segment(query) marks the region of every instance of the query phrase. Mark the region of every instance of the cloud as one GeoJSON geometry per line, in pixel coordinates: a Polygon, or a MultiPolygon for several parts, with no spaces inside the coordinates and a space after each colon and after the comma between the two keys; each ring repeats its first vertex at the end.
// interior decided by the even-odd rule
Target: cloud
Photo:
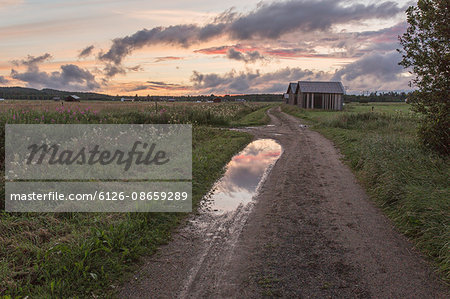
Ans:
{"type": "Polygon", "coordinates": [[[303,0],[301,1],[276,2],[269,4],[262,4],[254,11],[246,15],[241,16],[233,21],[230,27],[230,33],[235,39],[244,40],[258,38],[263,38],[276,39],[285,34],[295,31],[301,31],[305,32],[318,30],[321,31],[329,30],[333,25],[377,18],[390,18],[403,10],[394,2],[389,1],[374,5],[354,4],[343,6],[344,1],[326,0],[313,1],[309,0],[303,0]]]}
{"type": "Polygon", "coordinates": [[[148,84],[147,85],[148,89],[159,90],[185,90],[189,89],[189,86],[185,86],[185,85],[169,83],[158,81],[147,81],[148,84]]]}
{"type": "Polygon", "coordinates": [[[10,81],[3,76],[0,76],[0,84],[2,84],[3,85],[8,83],[10,81]]]}
{"type": "Polygon", "coordinates": [[[394,50],[400,47],[398,36],[399,36],[406,32],[408,26],[406,21],[397,24],[391,27],[386,28],[376,31],[370,31],[359,33],[357,34],[359,38],[370,44],[366,48],[367,51],[375,51],[386,52],[394,50]]]}
{"type": "Polygon", "coordinates": [[[237,72],[233,70],[224,74],[211,73],[205,74],[195,71],[190,79],[193,84],[193,89],[202,93],[278,93],[285,92],[288,83],[303,80],[332,81],[342,81],[349,91],[374,90],[406,90],[410,89],[407,84],[411,77],[406,76],[403,68],[397,64],[401,59],[401,55],[394,51],[383,53],[375,52],[364,55],[354,62],[346,65],[336,72],[329,72],[317,71],[299,68],[291,68],[287,67],[273,72],[263,73],[257,70],[253,71],[249,70],[245,71],[237,72]]]}
{"type": "Polygon", "coordinates": [[[106,64],[103,70],[104,75],[109,78],[110,78],[118,74],[126,74],[126,69],[121,66],[119,66],[109,63],[107,64],[106,64]]]}
{"type": "Polygon", "coordinates": [[[239,41],[263,39],[275,40],[286,34],[294,32],[327,31],[331,29],[333,25],[343,24],[377,18],[379,19],[392,17],[404,10],[394,2],[388,1],[370,5],[358,4],[344,5],[348,2],[341,0],[322,0],[318,1],[308,0],[292,1],[259,4],[256,9],[246,14],[239,14],[232,10],[225,11],[209,23],[204,25],[190,24],[165,27],[157,27],[150,29],[143,29],[129,36],[114,39],[112,45],[108,51],[99,54],[99,60],[119,65],[125,57],[137,49],[157,44],[165,44],[186,47],[223,36],[239,41]]]}
{"type": "Polygon", "coordinates": [[[141,71],[144,69],[139,65],[138,65],[131,67],[123,67],[120,65],[115,65],[110,63],[106,63],[104,67],[102,73],[104,74],[106,82],[109,78],[111,78],[115,76],[115,75],[120,74],[125,75],[127,71],[136,72],[141,71]]]}
{"type": "Polygon", "coordinates": [[[95,76],[91,74],[88,70],[84,69],[72,64],[60,65],[60,71],[55,71],[50,73],[42,71],[40,71],[38,64],[43,62],[51,57],[51,55],[47,53],[43,55],[36,57],[29,55],[27,59],[17,61],[16,65],[23,65],[28,66],[24,72],[20,72],[14,69],[11,70],[11,77],[14,79],[19,80],[27,84],[27,86],[37,88],[50,88],[66,90],[83,91],[94,90],[100,88],[100,84],[95,80],[95,76]]]}
{"type": "Polygon", "coordinates": [[[277,40],[275,44],[256,40],[238,44],[198,49],[193,52],[208,55],[226,55],[229,49],[233,48],[240,52],[257,51],[262,55],[267,58],[293,59],[294,58],[333,58],[337,59],[352,58],[359,58],[373,52],[383,53],[392,51],[399,47],[398,36],[403,34],[406,30],[407,26],[407,22],[403,21],[390,27],[374,31],[352,32],[317,32],[293,33],[287,38],[277,40]],[[327,51],[317,52],[321,49],[327,49],[327,51]]]}
{"type": "Polygon", "coordinates": [[[239,44],[232,46],[227,46],[213,47],[195,50],[194,52],[209,55],[227,55],[231,59],[243,60],[260,59],[268,60],[269,57],[285,58],[304,57],[337,57],[342,58],[342,52],[336,53],[329,53],[325,54],[317,53],[314,49],[315,42],[311,41],[310,45],[302,48],[296,47],[272,47],[253,45],[245,45],[239,44]],[[236,57],[230,57],[230,52],[236,57]],[[241,52],[242,56],[237,53],[233,53],[234,52],[241,52]],[[249,54],[247,57],[245,53],[249,54]]]}
{"type": "Polygon", "coordinates": [[[145,90],[160,91],[171,91],[190,90],[191,88],[190,86],[186,86],[181,84],[165,83],[167,82],[157,81],[148,81],[146,82],[135,82],[119,84],[117,87],[122,92],[133,92],[145,90]]]}
{"type": "Polygon", "coordinates": [[[240,45],[236,45],[234,46],[227,46],[213,47],[200,49],[193,51],[196,53],[200,53],[209,55],[214,54],[226,54],[229,49],[233,47],[236,48],[241,49],[240,45]]]}
{"type": "Polygon", "coordinates": [[[18,60],[13,60],[11,63],[16,66],[24,65],[27,66],[34,66],[46,61],[47,60],[51,59],[53,57],[48,53],[46,53],[42,55],[37,57],[29,55],[28,55],[26,59],[18,60]]]}
{"type": "Polygon", "coordinates": [[[120,90],[120,91],[125,92],[135,92],[144,90],[148,90],[149,89],[147,85],[145,84],[125,84],[120,90]]]}
{"type": "Polygon", "coordinates": [[[126,68],[130,71],[133,71],[138,72],[136,71],[141,71],[144,69],[140,66],[142,65],[137,65],[135,66],[126,68]]]}
{"type": "Polygon", "coordinates": [[[393,26],[375,31],[368,31],[357,33],[357,37],[358,36],[365,38],[369,38],[370,41],[376,43],[398,43],[398,36],[406,32],[408,25],[407,21],[403,21],[398,23],[393,26]]]}
{"type": "Polygon", "coordinates": [[[401,22],[393,26],[374,31],[352,32],[308,32],[291,34],[288,39],[284,39],[277,42],[277,44],[269,48],[264,45],[261,47],[255,41],[252,46],[267,57],[290,58],[306,57],[317,58],[359,58],[373,52],[385,53],[394,50],[400,46],[398,42],[398,36],[405,32],[407,27],[406,22],[401,22]],[[327,51],[320,51],[320,49],[327,49],[327,51]]]}
{"type": "Polygon", "coordinates": [[[385,54],[373,53],[367,55],[356,61],[345,66],[334,74],[334,79],[341,80],[352,81],[361,76],[374,76],[382,80],[387,81],[396,80],[401,72],[405,72],[402,66],[398,65],[401,59],[401,55],[396,50],[385,54]]]}
{"type": "Polygon", "coordinates": [[[333,80],[343,80],[350,90],[359,90],[363,89],[374,90],[394,90],[409,89],[407,83],[410,78],[404,75],[405,71],[402,66],[398,65],[401,59],[401,55],[396,51],[392,51],[383,54],[374,52],[366,55],[362,57],[358,60],[345,66],[334,74],[333,80]]]}
{"type": "Polygon", "coordinates": [[[406,22],[401,22],[393,26],[374,31],[352,32],[311,32],[291,35],[289,39],[295,42],[290,42],[285,40],[278,42],[275,47],[267,48],[258,48],[258,50],[266,56],[273,56],[281,58],[311,57],[320,58],[359,58],[372,52],[378,52],[383,53],[392,51],[399,47],[398,36],[405,32],[407,27],[406,22]],[[322,48],[328,49],[326,52],[317,52],[322,48]]]}
{"type": "Polygon", "coordinates": [[[160,62],[176,60],[181,60],[185,58],[182,57],[170,56],[167,56],[163,57],[156,57],[154,62],[156,63],[160,62]]]}
{"type": "Polygon", "coordinates": [[[183,47],[187,47],[192,44],[201,41],[207,41],[213,37],[217,37],[223,30],[224,24],[209,24],[203,27],[191,24],[192,25],[178,25],[167,27],[156,27],[150,30],[146,29],[141,30],[130,36],[122,38],[117,38],[113,40],[113,44],[107,52],[99,54],[99,59],[105,61],[120,64],[125,56],[129,54],[134,50],[150,45],[163,43],[173,45],[178,45],[183,47]]]}
{"type": "Polygon", "coordinates": [[[230,48],[227,53],[227,58],[234,60],[242,61],[246,63],[251,63],[255,62],[259,60],[266,60],[266,58],[257,51],[251,51],[244,53],[238,51],[234,48],[230,48]]]}
{"type": "Polygon", "coordinates": [[[83,58],[88,56],[91,55],[94,49],[94,46],[92,45],[90,46],[89,46],[83,49],[78,56],[79,58],[83,58]]]}
{"type": "Polygon", "coordinates": [[[262,73],[258,70],[254,71],[244,71],[240,72],[232,71],[222,75],[214,73],[204,74],[194,71],[191,80],[194,89],[203,93],[273,93],[284,92],[287,83],[292,81],[305,80],[325,80],[331,77],[331,74],[323,72],[318,72],[310,70],[298,68],[291,68],[287,67],[274,72],[262,73]]]}
{"type": "Polygon", "coordinates": [[[323,57],[327,55],[321,54],[317,54],[315,50],[313,49],[308,49],[293,47],[295,48],[282,48],[268,49],[266,53],[267,54],[273,56],[284,58],[303,57],[323,57]]]}

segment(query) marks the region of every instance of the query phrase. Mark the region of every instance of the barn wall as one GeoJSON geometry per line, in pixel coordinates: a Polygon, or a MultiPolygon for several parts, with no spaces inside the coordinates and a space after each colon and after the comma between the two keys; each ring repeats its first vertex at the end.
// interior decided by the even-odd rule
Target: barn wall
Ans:
{"type": "Polygon", "coordinates": [[[299,93],[298,95],[297,93],[298,101],[298,105],[300,108],[304,108],[304,95],[303,93],[299,93]]]}
{"type": "Polygon", "coordinates": [[[294,105],[295,101],[295,97],[296,97],[295,93],[289,93],[289,104],[294,105]]]}
{"type": "Polygon", "coordinates": [[[343,110],[343,94],[315,93],[303,93],[299,92],[298,94],[293,93],[289,93],[288,104],[296,105],[302,108],[309,109],[339,110],[343,110]],[[295,100],[298,102],[295,104],[295,100]]]}

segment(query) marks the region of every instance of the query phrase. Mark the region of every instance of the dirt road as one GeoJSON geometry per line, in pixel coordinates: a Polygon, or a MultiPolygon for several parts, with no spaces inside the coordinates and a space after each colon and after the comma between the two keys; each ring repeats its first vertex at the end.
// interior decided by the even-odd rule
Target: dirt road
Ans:
{"type": "Polygon", "coordinates": [[[448,289],[440,283],[427,264],[407,240],[394,229],[391,224],[371,202],[350,171],[340,160],[339,154],[332,143],[317,133],[301,126],[299,120],[273,109],[269,114],[274,126],[266,126],[247,130],[258,138],[273,138],[283,146],[283,154],[273,167],[254,202],[231,213],[216,217],[206,213],[201,213],[193,218],[174,235],[173,241],[147,260],[144,266],[122,289],[120,296],[134,298],[259,298],[264,297],[305,298],[444,298],[450,295],[448,289]]]}

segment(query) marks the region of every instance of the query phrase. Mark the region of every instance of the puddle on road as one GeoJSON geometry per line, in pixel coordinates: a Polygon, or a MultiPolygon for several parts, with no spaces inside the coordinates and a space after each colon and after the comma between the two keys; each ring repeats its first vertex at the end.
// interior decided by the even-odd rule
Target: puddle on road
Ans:
{"type": "MultiPolygon", "coordinates": [[[[187,298],[189,292],[197,277],[205,274],[199,269],[217,268],[218,265],[223,266],[230,261],[242,231],[252,210],[251,202],[273,166],[282,153],[282,147],[272,139],[261,139],[252,142],[242,151],[233,157],[227,166],[224,176],[216,182],[208,195],[201,203],[200,211],[180,235],[184,239],[195,239],[199,251],[193,259],[194,262],[181,289],[180,298],[187,298]]],[[[221,281],[221,274],[215,278],[221,281]]]]}
{"type": "Polygon", "coordinates": [[[248,204],[256,194],[260,183],[265,177],[282,153],[282,147],[275,141],[271,139],[261,139],[252,142],[242,151],[233,157],[227,166],[225,174],[214,186],[211,192],[202,204],[203,208],[216,214],[222,214],[236,210],[239,206],[248,204]]]}

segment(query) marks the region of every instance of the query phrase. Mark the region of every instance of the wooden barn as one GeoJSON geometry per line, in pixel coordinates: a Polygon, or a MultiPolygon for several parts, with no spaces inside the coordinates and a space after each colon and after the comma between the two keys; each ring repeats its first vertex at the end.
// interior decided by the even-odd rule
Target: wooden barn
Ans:
{"type": "Polygon", "coordinates": [[[286,103],[288,104],[297,105],[297,96],[296,98],[297,83],[290,83],[288,87],[288,89],[286,95],[286,103]]]}
{"type": "MultiPolygon", "coordinates": [[[[343,110],[343,102],[344,88],[341,82],[304,81],[299,81],[296,85],[296,90],[292,102],[289,98],[289,104],[297,105],[303,108],[308,109],[343,110]]],[[[290,83],[288,91],[291,87],[292,83],[290,83]]]]}
{"type": "Polygon", "coordinates": [[[80,102],[80,97],[79,97],[75,95],[70,95],[66,97],[65,101],[70,102],[80,102]]]}

